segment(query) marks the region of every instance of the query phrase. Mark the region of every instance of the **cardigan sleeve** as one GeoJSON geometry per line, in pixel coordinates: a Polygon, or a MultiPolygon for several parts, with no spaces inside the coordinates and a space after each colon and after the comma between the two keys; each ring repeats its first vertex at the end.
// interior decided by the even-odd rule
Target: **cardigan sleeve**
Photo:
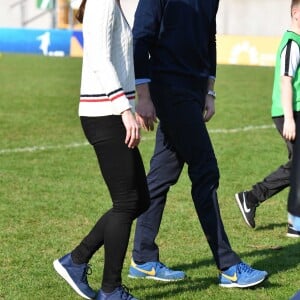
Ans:
{"type": "Polygon", "coordinates": [[[95,74],[99,84],[106,93],[108,97],[117,107],[118,113],[120,113],[127,109],[131,108],[129,101],[125,95],[123,90],[114,65],[112,62],[112,51],[120,51],[120,58],[121,56],[121,49],[113,49],[112,44],[112,38],[114,31],[114,25],[116,10],[117,9],[115,0],[89,0],[86,5],[83,23],[84,49],[87,64],[95,74]]]}

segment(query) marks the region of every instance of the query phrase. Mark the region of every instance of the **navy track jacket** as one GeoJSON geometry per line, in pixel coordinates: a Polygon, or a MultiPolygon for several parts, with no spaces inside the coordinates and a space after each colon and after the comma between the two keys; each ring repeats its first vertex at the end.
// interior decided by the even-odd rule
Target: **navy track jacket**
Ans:
{"type": "Polygon", "coordinates": [[[135,15],[133,30],[134,48],[135,74],[137,79],[146,78],[153,80],[176,83],[186,79],[196,82],[204,77],[215,76],[216,72],[216,16],[219,4],[219,0],[139,0],[138,6],[135,15]]]}

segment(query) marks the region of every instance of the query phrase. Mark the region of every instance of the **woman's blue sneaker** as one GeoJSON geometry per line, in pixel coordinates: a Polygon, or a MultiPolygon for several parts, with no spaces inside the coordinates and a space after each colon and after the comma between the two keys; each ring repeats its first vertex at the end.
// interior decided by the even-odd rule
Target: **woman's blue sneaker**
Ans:
{"type": "Polygon", "coordinates": [[[104,293],[101,289],[99,292],[96,300],[138,300],[138,299],[133,297],[129,292],[128,288],[127,288],[123,285],[114,290],[113,292],[109,293],[104,293]]]}
{"type": "Polygon", "coordinates": [[[55,270],[62,278],[66,280],[68,284],[72,287],[77,294],[86,299],[96,299],[97,294],[89,285],[87,280],[87,276],[91,270],[89,264],[74,264],[71,257],[70,253],[61,258],[54,261],[53,264],[55,270]]]}
{"type": "Polygon", "coordinates": [[[131,263],[131,265],[129,271],[128,277],[133,278],[144,278],[162,281],[168,281],[166,282],[182,280],[185,278],[185,273],[182,271],[175,271],[166,267],[163,263],[159,262],[149,262],[142,264],[136,264],[132,258],[131,263]]]}
{"type": "Polygon", "coordinates": [[[251,268],[250,266],[242,262],[240,263],[235,265],[231,267],[225,271],[222,271],[219,276],[219,285],[223,287],[233,288],[234,287],[244,288],[254,286],[262,282],[267,278],[268,274],[266,271],[262,271],[251,268]]]}

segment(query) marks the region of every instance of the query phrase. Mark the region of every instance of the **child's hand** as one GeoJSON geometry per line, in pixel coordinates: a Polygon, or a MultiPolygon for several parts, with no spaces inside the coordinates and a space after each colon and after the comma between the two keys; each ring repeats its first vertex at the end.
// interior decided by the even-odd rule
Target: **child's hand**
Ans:
{"type": "Polygon", "coordinates": [[[296,135],[296,126],[295,122],[293,118],[289,119],[285,119],[284,121],[283,130],[283,137],[288,140],[291,141],[293,141],[295,139],[296,135]]]}

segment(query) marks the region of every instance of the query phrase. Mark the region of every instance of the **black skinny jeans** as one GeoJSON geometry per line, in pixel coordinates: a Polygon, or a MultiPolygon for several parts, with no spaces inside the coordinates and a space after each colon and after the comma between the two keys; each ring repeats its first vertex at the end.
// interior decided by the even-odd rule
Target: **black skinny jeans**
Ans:
{"type": "Polygon", "coordinates": [[[102,283],[101,289],[105,292],[111,292],[117,287],[121,285],[121,273],[130,235],[132,222],[136,218],[148,208],[149,204],[149,195],[143,162],[140,154],[138,148],[130,149],[125,143],[126,130],[122,122],[121,116],[105,116],[103,117],[81,117],[82,126],[87,139],[94,148],[97,156],[102,175],[109,190],[113,205],[97,222],[90,232],[74,250],[72,253],[72,257],[75,263],[87,263],[96,251],[103,245],[105,253],[104,267],[102,283]]]}

